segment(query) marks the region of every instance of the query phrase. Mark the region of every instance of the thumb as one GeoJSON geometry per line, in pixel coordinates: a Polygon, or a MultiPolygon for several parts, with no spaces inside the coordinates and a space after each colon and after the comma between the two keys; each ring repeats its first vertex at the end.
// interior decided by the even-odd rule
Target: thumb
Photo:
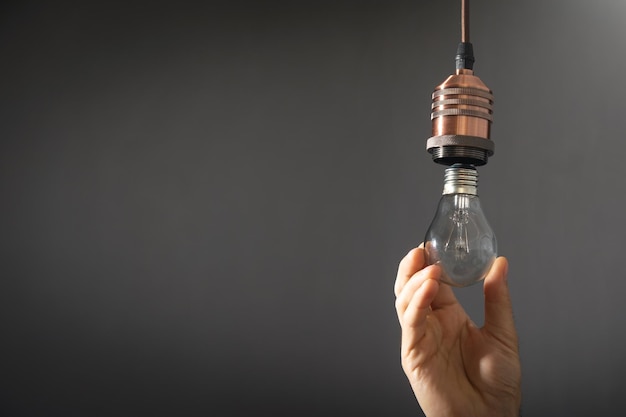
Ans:
{"type": "Polygon", "coordinates": [[[508,262],[505,257],[498,257],[494,263],[485,280],[484,285],[485,309],[484,330],[494,336],[502,342],[509,343],[516,348],[517,344],[517,338],[513,316],[512,306],[507,282],[508,262]]]}

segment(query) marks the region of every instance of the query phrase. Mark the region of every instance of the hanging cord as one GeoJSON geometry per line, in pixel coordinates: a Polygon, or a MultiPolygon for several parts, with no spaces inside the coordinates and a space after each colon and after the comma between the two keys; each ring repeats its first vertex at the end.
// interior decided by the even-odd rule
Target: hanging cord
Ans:
{"type": "Polygon", "coordinates": [[[475,59],[474,60],[473,48],[470,42],[469,27],[470,29],[469,14],[469,0],[461,0],[461,43],[458,44],[457,53],[455,58],[456,62],[456,69],[467,69],[472,70],[475,59]]]}
{"type": "Polygon", "coordinates": [[[461,28],[461,43],[470,43],[470,33],[469,10],[469,0],[462,0],[461,28]]]}

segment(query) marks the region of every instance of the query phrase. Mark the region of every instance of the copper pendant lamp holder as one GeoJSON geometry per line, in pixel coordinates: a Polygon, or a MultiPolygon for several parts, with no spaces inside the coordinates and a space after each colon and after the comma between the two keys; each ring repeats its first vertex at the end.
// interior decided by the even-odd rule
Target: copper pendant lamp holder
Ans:
{"type": "Polygon", "coordinates": [[[472,45],[469,41],[469,0],[462,0],[462,16],[461,20],[462,32],[461,42],[458,47],[456,58],[456,72],[447,78],[443,83],[436,87],[432,95],[433,102],[431,107],[432,135],[427,141],[426,147],[435,162],[445,165],[451,165],[457,163],[468,164],[476,166],[485,165],[489,157],[494,154],[494,144],[490,139],[490,133],[494,100],[492,92],[473,72],[474,58],[472,45]]]}

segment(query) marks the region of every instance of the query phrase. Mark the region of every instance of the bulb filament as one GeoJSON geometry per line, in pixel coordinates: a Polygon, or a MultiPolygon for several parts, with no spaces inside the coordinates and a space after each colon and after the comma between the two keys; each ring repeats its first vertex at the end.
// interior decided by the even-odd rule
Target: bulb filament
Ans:
{"type": "Polygon", "coordinates": [[[450,219],[454,225],[446,242],[445,247],[445,251],[452,251],[455,255],[455,259],[460,260],[464,259],[470,254],[467,226],[469,222],[469,200],[467,195],[462,194],[454,195],[455,210],[450,217],[450,219]]]}

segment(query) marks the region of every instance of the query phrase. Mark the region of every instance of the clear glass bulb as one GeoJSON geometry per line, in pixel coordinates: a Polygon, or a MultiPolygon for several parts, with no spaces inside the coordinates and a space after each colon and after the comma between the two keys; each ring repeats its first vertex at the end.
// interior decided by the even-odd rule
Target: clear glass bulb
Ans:
{"type": "Polygon", "coordinates": [[[434,218],[426,234],[425,245],[426,260],[428,264],[438,264],[442,269],[442,281],[452,286],[461,287],[467,286],[483,280],[489,271],[497,255],[497,243],[495,235],[483,213],[477,193],[477,171],[472,165],[455,164],[446,170],[443,195],[440,201],[434,218]]]}

